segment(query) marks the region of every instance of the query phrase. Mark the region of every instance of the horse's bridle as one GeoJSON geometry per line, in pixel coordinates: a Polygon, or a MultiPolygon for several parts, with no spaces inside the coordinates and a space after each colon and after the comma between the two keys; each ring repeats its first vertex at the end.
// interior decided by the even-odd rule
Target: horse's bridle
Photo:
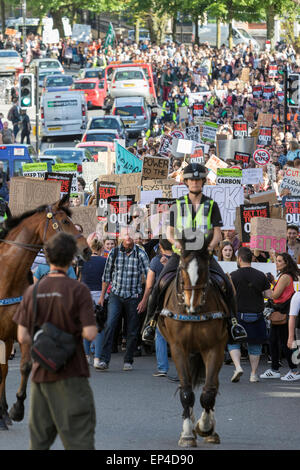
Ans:
{"type": "Polygon", "coordinates": [[[209,284],[209,282],[207,282],[203,284],[199,284],[193,287],[188,287],[184,286],[184,282],[181,273],[181,271],[185,269],[181,264],[179,264],[176,275],[176,293],[178,301],[178,303],[183,304],[185,304],[184,299],[184,291],[197,291],[201,290],[204,291],[205,298],[206,296],[209,284]]]}
{"type": "MultiPolygon", "coordinates": [[[[52,227],[55,232],[59,232],[63,230],[59,221],[54,217],[58,214],[65,213],[63,210],[59,210],[53,213],[51,206],[49,206],[45,209],[47,220],[46,218],[46,223],[44,231],[43,240],[43,245],[29,244],[4,239],[0,239],[0,243],[1,242],[11,245],[20,247],[30,251],[37,252],[43,248],[50,221],[52,222],[52,227]]],[[[83,237],[82,233],[79,233],[73,236],[77,239],[83,237]]]]}

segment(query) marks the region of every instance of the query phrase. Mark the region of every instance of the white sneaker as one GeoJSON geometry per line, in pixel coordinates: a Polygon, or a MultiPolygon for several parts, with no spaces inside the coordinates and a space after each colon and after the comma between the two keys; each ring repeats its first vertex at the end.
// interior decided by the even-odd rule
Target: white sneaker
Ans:
{"type": "Polygon", "coordinates": [[[276,371],[271,370],[273,369],[269,369],[264,372],[264,373],[260,375],[260,378],[266,379],[271,378],[280,378],[281,376],[282,375],[278,372],[276,371]]]}
{"type": "Polygon", "coordinates": [[[252,383],[259,382],[259,379],[257,375],[255,374],[251,374],[250,377],[249,381],[252,383]]]}
{"type": "Polygon", "coordinates": [[[290,370],[285,376],[281,377],[281,380],[284,381],[295,381],[300,380],[300,374],[297,370],[297,372],[293,372],[290,370]]]}
{"type": "Polygon", "coordinates": [[[129,371],[133,370],[133,365],[129,363],[124,363],[123,370],[124,371],[129,371]]]}
{"type": "Polygon", "coordinates": [[[100,360],[98,358],[94,358],[94,360],[93,365],[95,369],[100,369],[100,360]]]}
{"type": "Polygon", "coordinates": [[[240,378],[243,374],[243,369],[240,367],[236,369],[231,379],[231,383],[232,382],[234,383],[239,382],[240,378]]]}

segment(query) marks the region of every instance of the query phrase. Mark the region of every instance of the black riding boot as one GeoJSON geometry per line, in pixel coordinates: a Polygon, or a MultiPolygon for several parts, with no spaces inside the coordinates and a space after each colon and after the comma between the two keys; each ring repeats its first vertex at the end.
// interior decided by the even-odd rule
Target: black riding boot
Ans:
{"type": "Polygon", "coordinates": [[[155,337],[157,319],[160,312],[158,298],[159,300],[159,288],[156,284],[149,298],[147,307],[147,311],[144,324],[146,326],[143,331],[142,336],[142,340],[147,343],[151,343],[154,341],[155,337]]]}

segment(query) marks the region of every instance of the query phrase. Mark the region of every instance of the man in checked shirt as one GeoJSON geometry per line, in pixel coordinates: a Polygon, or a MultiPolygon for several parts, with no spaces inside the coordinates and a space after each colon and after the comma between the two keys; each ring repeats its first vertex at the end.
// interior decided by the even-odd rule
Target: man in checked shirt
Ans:
{"type": "Polygon", "coordinates": [[[103,306],[106,290],[111,283],[111,291],[109,295],[108,308],[108,314],[99,366],[97,370],[105,371],[109,369],[114,332],[123,308],[127,317],[127,333],[126,350],[123,370],[128,371],[133,369],[133,355],[135,351],[138,332],[139,330],[139,315],[146,308],[145,299],[142,298],[142,274],[146,278],[149,265],[149,260],[147,255],[144,250],[134,243],[132,236],[130,227],[125,227],[121,229],[120,238],[121,244],[117,247],[111,250],[106,262],[102,280],[102,292],[98,303],[103,306]]]}

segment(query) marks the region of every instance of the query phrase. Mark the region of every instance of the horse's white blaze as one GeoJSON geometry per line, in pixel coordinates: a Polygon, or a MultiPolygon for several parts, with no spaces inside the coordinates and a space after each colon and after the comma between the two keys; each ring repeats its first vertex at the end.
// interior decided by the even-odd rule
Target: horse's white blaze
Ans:
{"type": "MultiPolygon", "coordinates": [[[[198,264],[196,259],[195,258],[190,261],[190,262],[187,269],[187,273],[188,273],[192,288],[196,286],[197,285],[198,277],[198,264]]],[[[194,292],[194,290],[192,290],[192,292],[190,302],[190,306],[191,310],[193,310],[194,292]]]]}

